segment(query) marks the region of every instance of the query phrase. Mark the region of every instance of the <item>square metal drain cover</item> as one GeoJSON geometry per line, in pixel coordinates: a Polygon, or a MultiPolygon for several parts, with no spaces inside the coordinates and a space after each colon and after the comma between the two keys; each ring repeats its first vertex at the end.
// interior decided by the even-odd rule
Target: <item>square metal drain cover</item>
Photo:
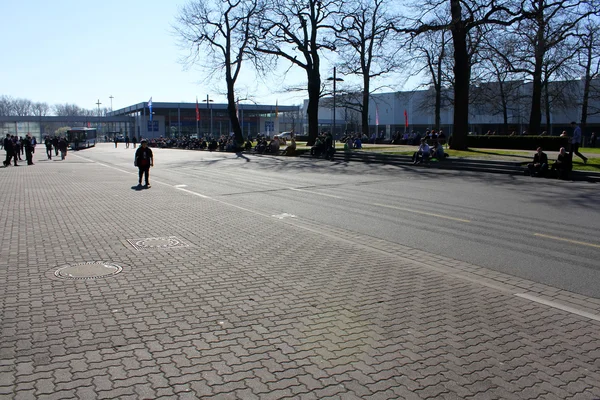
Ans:
{"type": "Polygon", "coordinates": [[[131,244],[136,250],[149,249],[159,249],[174,248],[189,247],[189,245],[181,240],[174,236],[170,236],[168,237],[155,237],[147,238],[131,239],[127,239],[127,242],[131,244]]]}

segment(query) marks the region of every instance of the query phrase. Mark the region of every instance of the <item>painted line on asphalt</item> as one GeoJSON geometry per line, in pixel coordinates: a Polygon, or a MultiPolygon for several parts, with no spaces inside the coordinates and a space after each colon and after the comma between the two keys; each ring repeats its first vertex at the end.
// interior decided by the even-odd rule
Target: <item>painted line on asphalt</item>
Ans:
{"type": "Polygon", "coordinates": [[[181,187],[177,187],[180,185],[174,185],[173,187],[178,190],[184,192],[197,196],[203,198],[207,199],[211,199],[210,197],[193,191],[181,187]]]}
{"type": "Polygon", "coordinates": [[[538,303],[546,305],[550,307],[556,308],[570,313],[585,317],[593,320],[600,321],[600,315],[593,314],[588,312],[571,307],[560,303],[548,300],[532,295],[525,293],[516,293],[515,296],[529,300],[538,303]]]}
{"type": "Polygon", "coordinates": [[[592,247],[596,248],[600,248],[600,245],[584,242],[569,239],[552,236],[538,233],[535,233],[534,236],[541,237],[554,240],[567,242],[570,243],[575,244],[592,247]]]}
{"type": "Polygon", "coordinates": [[[452,217],[439,214],[426,212],[407,208],[388,205],[381,204],[377,203],[373,203],[373,205],[381,207],[399,210],[424,215],[436,217],[465,223],[470,223],[471,221],[470,220],[452,217]]]}
{"type": "Polygon", "coordinates": [[[330,197],[338,199],[343,199],[343,198],[338,196],[327,194],[302,189],[292,188],[288,188],[289,190],[303,192],[319,195],[323,196],[330,197]]]}

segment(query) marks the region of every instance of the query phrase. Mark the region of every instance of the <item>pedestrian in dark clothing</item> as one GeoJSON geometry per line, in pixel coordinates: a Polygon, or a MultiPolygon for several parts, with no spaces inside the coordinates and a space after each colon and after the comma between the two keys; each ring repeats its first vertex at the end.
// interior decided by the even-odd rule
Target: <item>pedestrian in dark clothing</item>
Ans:
{"type": "Polygon", "coordinates": [[[136,150],[134,161],[134,166],[138,166],[139,174],[138,186],[142,186],[142,177],[145,177],[145,184],[147,188],[151,187],[149,180],[149,173],[150,167],[153,167],[153,155],[152,150],[148,147],[148,143],[146,139],[142,139],[140,143],[141,146],[136,150]]]}
{"type": "Polygon", "coordinates": [[[46,151],[48,159],[49,160],[53,159],[52,158],[52,140],[48,137],[46,137],[45,140],[46,151]]]}
{"type": "Polygon", "coordinates": [[[538,147],[537,151],[535,155],[532,163],[528,164],[528,169],[531,176],[545,176],[548,169],[548,159],[547,155],[543,152],[541,147],[538,147]]]}
{"type": "Polygon", "coordinates": [[[22,148],[20,139],[18,136],[14,136],[13,141],[13,143],[15,162],[18,157],[18,160],[22,160],[21,155],[22,148]]]}
{"type": "Polygon", "coordinates": [[[32,137],[26,136],[23,140],[22,144],[25,150],[26,159],[27,161],[27,165],[34,165],[33,160],[32,162],[33,156],[33,144],[31,138],[32,137]]]}
{"type": "Polygon", "coordinates": [[[126,134],[125,139],[126,148],[129,148],[130,140],[129,141],[129,136],[127,135],[126,134]]]}
{"type": "Polygon", "coordinates": [[[63,160],[65,159],[67,154],[67,150],[68,144],[64,137],[59,138],[58,147],[61,153],[61,160],[63,160]]]}
{"type": "Polygon", "coordinates": [[[135,150],[137,143],[137,139],[135,135],[132,136],[132,141],[133,147],[135,150]]]}
{"type": "Polygon", "coordinates": [[[52,139],[52,145],[54,149],[55,152],[55,156],[58,156],[59,149],[58,146],[59,142],[59,138],[56,136],[55,135],[52,139]]]}
{"type": "MultiPolygon", "coordinates": [[[[7,134],[6,137],[3,142],[3,146],[6,153],[6,158],[4,162],[3,163],[5,167],[9,166],[14,155],[14,148],[13,141],[10,135],[11,134],[7,134]]],[[[17,166],[17,159],[15,156],[14,161],[14,165],[17,166]]]]}
{"type": "Polygon", "coordinates": [[[118,145],[118,139],[116,135],[114,138],[114,143],[116,149],[118,145]]]}

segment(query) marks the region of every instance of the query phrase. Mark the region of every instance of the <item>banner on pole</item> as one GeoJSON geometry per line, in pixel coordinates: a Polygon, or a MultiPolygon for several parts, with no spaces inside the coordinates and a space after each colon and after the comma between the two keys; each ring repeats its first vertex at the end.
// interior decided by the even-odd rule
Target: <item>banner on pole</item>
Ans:
{"type": "Polygon", "coordinates": [[[196,96],[196,121],[200,121],[200,115],[199,108],[198,99],[196,96]]]}

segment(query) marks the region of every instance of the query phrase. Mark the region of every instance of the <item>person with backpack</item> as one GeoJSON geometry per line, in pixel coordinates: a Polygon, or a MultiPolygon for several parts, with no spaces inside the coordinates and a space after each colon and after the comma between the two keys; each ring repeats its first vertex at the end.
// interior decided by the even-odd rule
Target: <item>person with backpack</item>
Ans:
{"type": "Polygon", "coordinates": [[[148,188],[152,187],[149,182],[149,169],[154,166],[153,159],[153,155],[152,150],[148,147],[148,143],[146,139],[142,139],[140,143],[140,147],[136,151],[134,161],[134,166],[138,166],[139,174],[138,187],[142,187],[142,177],[145,177],[145,186],[148,188]]]}

